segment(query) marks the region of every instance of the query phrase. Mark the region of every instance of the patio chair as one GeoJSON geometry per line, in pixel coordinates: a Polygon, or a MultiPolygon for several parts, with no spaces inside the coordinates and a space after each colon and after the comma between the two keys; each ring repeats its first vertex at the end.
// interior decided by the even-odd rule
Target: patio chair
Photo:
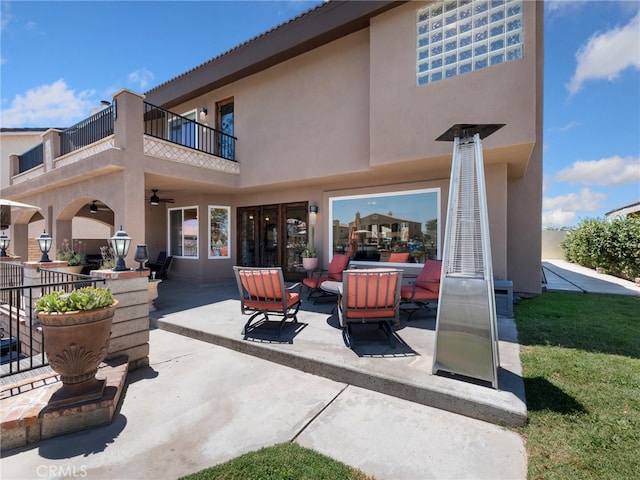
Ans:
{"type": "Polygon", "coordinates": [[[389,257],[388,262],[407,263],[409,259],[409,252],[404,252],[402,253],[391,253],[389,257]]]}
{"type": "Polygon", "coordinates": [[[357,270],[345,270],[343,274],[342,289],[338,304],[338,313],[340,324],[343,330],[343,336],[346,346],[352,349],[354,345],[352,329],[353,324],[364,324],[377,323],[380,329],[384,330],[391,347],[395,347],[391,325],[399,325],[399,314],[400,292],[402,281],[402,270],[396,269],[359,269],[357,270]]]}
{"type": "Polygon", "coordinates": [[[168,271],[171,265],[174,256],[167,256],[161,264],[159,263],[147,264],[152,272],[156,272],[156,278],[167,279],[168,277],[168,271]]]}
{"type": "Polygon", "coordinates": [[[233,266],[241,301],[241,314],[251,314],[243,329],[243,334],[246,339],[249,332],[258,326],[269,321],[269,315],[282,316],[276,331],[276,337],[279,337],[284,324],[287,319],[292,319],[295,324],[297,320],[297,313],[301,304],[299,291],[301,286],[299,283],[287,288],[285,284],[281,267],[269,268],[233,266]],[[252,324],[257,317],[262,317],[260,321],[252,324]]]}
{"type": "Polygon", "coordinates": [[[311,272],[309,277],[303,279],[303,284],[308,290],[307,300],[313,299],[315,304],[318,299],[325,297],[330,297],[335,298],[335,295],[330,292],[325,291],[321,289],[322,283],[328,280],[341,281],[343,272],[348,266],[350,259],[349,255],[339,254],[335,254],[330,263],[327,270],[318,270],[311,272]]]}
{"type": "Polygon", "coordinates": [[[431,304],[438,301],[440,285],[442,262],[439,260],[427,260],[419,274],[411,284],[402,286],[401,291],[401,303],[404,305],[411,304],[414,308],[402,308],[402,310],[410,313],[406,321],[410,321],[413,314],[420,309],[432,309],[431,304]]]}

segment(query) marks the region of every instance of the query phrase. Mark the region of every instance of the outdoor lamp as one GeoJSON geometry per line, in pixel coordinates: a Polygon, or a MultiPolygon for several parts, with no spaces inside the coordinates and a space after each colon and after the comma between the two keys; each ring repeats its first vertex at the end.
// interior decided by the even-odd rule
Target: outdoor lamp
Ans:
{"type": "Polygon", "coordinates": [[[200,120],[205,120],[206,117],[208,113],[208,111],[206,107],[201,107],[199,110],[200,116],[200,120]]]}
{"type": "Polygon", "coordinates": [[[311,205],[309,208],[309,221],[310,225],[316,225],[318,209],[319,208],[315,205],[311,205]]]}
{"type": "Polygon", "coordinates": [[[91,205],[90,208],[90,212],[91,214],[95,214],[98,212],[98,208],[96,204],[96,200],[94,200],[91,205]]]}
{"type": "Polygon", "coordinates": [[[134,260],[140,263],[140,267],[135,270],[141,271],[148,270],[143,264],[149,260],[148,250],[146,244],[140,244],[136,246],[136,250],[134,260]]]}
{"type": "Polygon", "coordinates": [[[124,232],[121,225],[120,230],[110,239],[112,248],[117,258],[116,266],[112,269],[115,271],[125,271],[130,270],[126,267],[124,258],[128,253],[131,242],[131,237],[129,237],[125,231],[124,232]]]}
{"type": "Polygon", "coordinates": [[[52,237],[46,233],[46,229],[39,237],[37,240],[39,248],[42,253],[42,258],[41,256],[40,262],[49,262],[51,261],[48,255],[49,250],[50,251],[52,243],[52,237]]]}
{"type": "Polygon", "coordinates": [[[9,247],[10,241],[9,237],[6,236],[4,232],[3,231],[1,236],[0,234],[0,257],[7,257],[6,250],[9,247]]]}

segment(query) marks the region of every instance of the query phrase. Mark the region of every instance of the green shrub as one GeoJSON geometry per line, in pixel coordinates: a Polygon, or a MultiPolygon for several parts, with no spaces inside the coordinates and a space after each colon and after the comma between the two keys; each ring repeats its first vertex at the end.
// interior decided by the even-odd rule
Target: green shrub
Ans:
{"type": "Polygon", "coordinates": [[[44,295],[38,299],[35,305],[37,311],[48,313],[56,312],[60,313],[85,310],[91,310],[112,305],[114,301],[111,290],[102,288],[84,287],[73,291],[69,293],[62,291],[55,291],[44,295]]]}
{"type": "Polygon", "coordinates": [[[631,280],[640,276],[640,217],[619,217],[610,222],[598,219],[587,219],[582,221],[575,230],[568,235],[561,245],[565,256],[568,261],[590,268],[600,268],[607,273],[631,280]]]}

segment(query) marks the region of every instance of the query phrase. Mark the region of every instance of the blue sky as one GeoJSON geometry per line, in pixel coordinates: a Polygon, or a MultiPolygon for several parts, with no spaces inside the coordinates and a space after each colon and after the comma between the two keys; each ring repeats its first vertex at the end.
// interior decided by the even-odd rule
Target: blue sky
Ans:
{"type": "MultiPolygon", "coordinates": [[[[187,1],[43,2],[2,0],[0,12],[0,127],[66,127],[86,117],[121,87],[142,93],[292,18],[319,3],[314,1],[187,1]]],[[[542,212],[543,226],[558,227],[577,225],[584,218],[603,218],[607,211],[640,201],[640,2],[551,0],[545,3],[544,195],[542,212]]]]}

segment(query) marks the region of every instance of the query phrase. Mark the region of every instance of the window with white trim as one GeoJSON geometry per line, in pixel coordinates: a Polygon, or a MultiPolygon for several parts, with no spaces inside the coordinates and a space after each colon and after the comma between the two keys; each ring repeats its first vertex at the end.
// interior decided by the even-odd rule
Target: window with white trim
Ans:
{"type": "Polygon", "coordinates": [[[169,221],[169,249],[171,256],[180,257],[198,258],[198,207],[194,207],[174,208],[168,209],[169,221]]]}
{"type": "Polygon", "coordinates": [[[417,85],[423,85],[522,58],[524,54],[523,11],[523,0],[447,0],[434,3],[417,11],[417,41],[416,74],[417,85]]]}

